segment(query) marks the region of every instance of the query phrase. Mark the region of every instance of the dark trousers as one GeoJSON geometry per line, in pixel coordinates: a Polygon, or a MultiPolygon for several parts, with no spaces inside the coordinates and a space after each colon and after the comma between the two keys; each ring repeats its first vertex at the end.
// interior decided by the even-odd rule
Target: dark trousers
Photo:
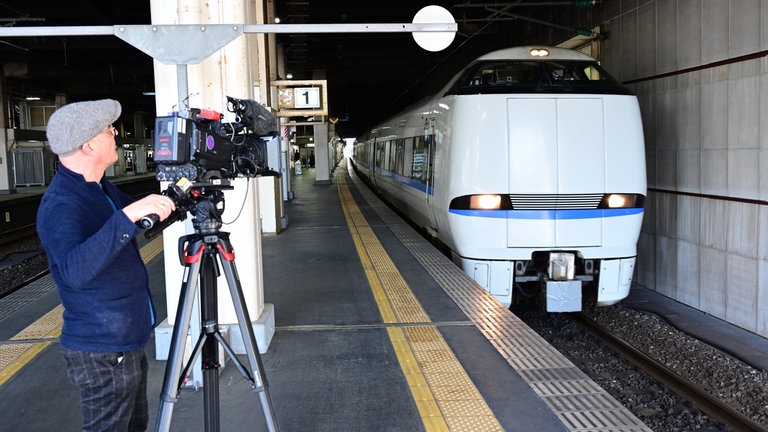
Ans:
{"type": "Polygon", "coordinates": [[[67,367],[68,379],[79,388],[84,432],[142,432],[146,430],[148,421],[147,382],[148,363],[144,350],[119,353],[100,353],[76,351],[62,347],[61,351],[67,367]]]}

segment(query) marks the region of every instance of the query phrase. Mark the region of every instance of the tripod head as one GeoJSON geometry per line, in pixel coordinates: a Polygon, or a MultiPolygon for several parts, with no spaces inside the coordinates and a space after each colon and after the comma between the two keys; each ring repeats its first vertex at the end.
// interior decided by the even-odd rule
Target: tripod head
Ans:
{"type": "Polygon", "coordinates": [[[216,179],[200,182],[191,182],[183,178],[170,186],[161,193],[167,196],[173,200],[176,208],[169,217],[162,221],[154,214],[145,216],[140,222],[142,227],[146,228],[144,235],[147,239],[152,239],[173,223],[187,219],[187,212],[193,216],[193,227],[198,234],[208,234],[217,233],[222,225],[221,216],[225,207],[224,195],[223,191],[234,188],[229,181],[216,179]]]}

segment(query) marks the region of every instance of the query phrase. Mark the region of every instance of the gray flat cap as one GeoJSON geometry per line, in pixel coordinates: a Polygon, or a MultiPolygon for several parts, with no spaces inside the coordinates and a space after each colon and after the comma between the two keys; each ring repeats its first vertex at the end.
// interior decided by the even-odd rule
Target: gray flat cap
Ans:
{"type": "Polygon", "coordinates": [[[66,155],[75,151],[102,132],[107,126],[115,122],[121,114],[121,104],[115,100],[107,99],[79,102],[68,104],[56,110],[51,116],[48,123],[46,133],[49,144],[53,152],[59,155],[66,155]]]}

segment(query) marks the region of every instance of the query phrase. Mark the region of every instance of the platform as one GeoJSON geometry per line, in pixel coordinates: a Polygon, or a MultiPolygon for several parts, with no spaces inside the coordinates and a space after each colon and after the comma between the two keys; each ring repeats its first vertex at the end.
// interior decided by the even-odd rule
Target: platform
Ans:
{"type": "MultiPolygon", "coordinates": [[[[336,171],[331,185],[315,185],[311,168],[293,179],[294,199],[286,204],[288,227],[279,234],[262,238],[266,302],[274,305],[276,332],[270,346],[262,357],[280,431],[302,431],[646,431],[650,430],[430,245],[363,186],[342,166],[336,171]]],[[[4,401],[0,421],[4,429],[17,431],[78,430],[80,423],[77,392],[66,380],[56,334],[58,298],[49,276],[1,301],[0,310],[12,310],[0,322],[0,400],[4,401]]],[[[226,366],[220,375],[221,431],[266,430],[259,400],[234,367],[226,366]]],[[[173,410],[171,431],[203,431],[203,390],[185,388],[173,410]]],[[[165,296],[161,241],[143,245],[158,311],[165,311],[165,296]]],[[[150,360],[150,430],[154,430],[165,362],[154,360],[154,344],[151,340],[146,349],[150,360]]]]}

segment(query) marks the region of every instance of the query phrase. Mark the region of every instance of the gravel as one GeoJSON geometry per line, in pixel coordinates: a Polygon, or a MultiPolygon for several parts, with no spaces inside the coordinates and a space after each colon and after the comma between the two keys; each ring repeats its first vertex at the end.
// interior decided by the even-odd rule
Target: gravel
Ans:
{"type": "Polygon", "coordinates": [[[0,295],[12,289],[38,275],[43,272],[47,271],[48,265],[47,259],[44,254],[38,254],[43,251],[37,236],[24,236],[14,239],[4,239],[4,241],[0,246],[0,295]]]}
{"type": "MultiPolygon", "coordinates": [[[[594,320],[606,327],[641,351],[665,364],[669,368],[706,389],[714,396],[727,401],[731,406],[768,427],[768,372],[756,369],[729,355],[676,329],[658,316],[618,305],[613,307],[596,308],[588,313],[594,320]]],[[[727,427],[717,422],[634,366],[603,345],[565,315],[549,314],[529,309],[514,309],[516,314],[640,419],[656,432],[708,431],[728,431],[727,427]]]]}

